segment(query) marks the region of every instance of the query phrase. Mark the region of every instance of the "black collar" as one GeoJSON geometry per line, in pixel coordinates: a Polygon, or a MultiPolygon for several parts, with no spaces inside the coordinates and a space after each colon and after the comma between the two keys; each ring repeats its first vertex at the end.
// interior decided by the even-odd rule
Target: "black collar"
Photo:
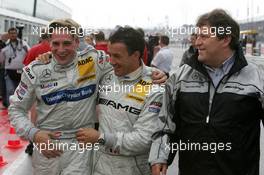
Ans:
{"type": "MultiPolygon", "coordinates": [[[[239,47],[235,50],[235,56],[234,54],[235,60],[234,65],[233,65],[228,74],[228,76],[230,76],[235,73],[239,71],[244,67],[248,65],[247,61],[243,53],[242,47],[241,46],[237,46],[239,47]]],[[[206,76],[209,77],[209,76],[205,68],[202,63],[198,61],[198,49],[195,54],[189,59],[185,62],[194,69],[200,72],[206,76]]]]}

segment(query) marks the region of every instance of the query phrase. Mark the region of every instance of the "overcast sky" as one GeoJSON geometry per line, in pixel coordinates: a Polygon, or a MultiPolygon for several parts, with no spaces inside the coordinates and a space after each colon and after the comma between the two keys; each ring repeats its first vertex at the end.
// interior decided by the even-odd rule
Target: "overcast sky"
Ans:
{"type": "Polygon", "coordinates": [[[100,28],[101,27],[108,27],[112,28],[117,25],[129,25],[135,27],[148,27],[159,26],[168,24],[171,27],[180,26],[183,24],[194,24],[198,16],[215,8],[222,8],[228,11],[235,19],[240,20],[244,19],[247,20],[251,20],[252,16],[264,16],[264,11],[263,0],[212,0],[208,1],[194,0],[60,0],[72,9],[72,17],[81,24],[86,27],[100,28]]]}

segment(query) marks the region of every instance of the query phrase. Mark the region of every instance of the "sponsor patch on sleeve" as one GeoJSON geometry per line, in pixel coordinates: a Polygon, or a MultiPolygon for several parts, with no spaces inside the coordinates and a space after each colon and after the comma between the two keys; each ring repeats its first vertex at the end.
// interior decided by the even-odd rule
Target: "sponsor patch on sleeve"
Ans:
{"type": "Polygon", "coordinates": [[[15,92],[19,100],[23,100],[23,99],[25,95],[28,91],[28,86],[22,81],[21,81],[18,87],[15,92]]]}
{"type": "Polygon", "coordinates": [[[20,81],[20,86],[26,90],[28,89],[28,86],[22,81],[20,81]]]}
{"type": "Polygon", "coordinates": [[[148,107],[148,111],[154,113],[159,113],[162,105],[162,103],[153,101],[153,103],[152,101],[148,107]]]}
{"type": "Polygon", "coordinates": [[[30,67],[27,66],[23,68],[26,75],[32,82],[36,77],[34,74],[34,73],[30,67]]]}

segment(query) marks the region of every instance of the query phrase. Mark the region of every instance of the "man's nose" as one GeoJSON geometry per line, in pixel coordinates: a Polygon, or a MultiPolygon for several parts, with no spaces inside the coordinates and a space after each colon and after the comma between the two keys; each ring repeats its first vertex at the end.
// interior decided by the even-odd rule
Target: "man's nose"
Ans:
{"type": "Polygon", "coordinates": [[[202,41],[201,43],[201,38],[199,37],[198,36],[195,42],[196,47],[197,46],[201,45],[202,41]]]}
{"type": "Polygon", "coordinates": [[[63,44],[59,44],[58,49],[58,51],[64,51],[65,49],[64,50],[64,45],[63,44]]]}

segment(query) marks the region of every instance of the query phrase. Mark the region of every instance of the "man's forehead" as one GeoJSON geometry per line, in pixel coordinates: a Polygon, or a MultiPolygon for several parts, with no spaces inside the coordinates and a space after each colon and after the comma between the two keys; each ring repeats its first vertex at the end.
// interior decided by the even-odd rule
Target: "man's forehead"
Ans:
{"type": "Polygon", "coordinates": [[[51,40],[62,40],[69,41],[73,41],[74,37],[70,34],[57,33],[53,33],[51,36],[51,40]]]}
{"type": "Polygon", "coordinates": [[[108,50],[112,55],[113,53],[118,54],[118,53],[120,54],[124,52],[127,52],[127,48],[125,44],[121,42],[111,43],[109,42],[108,46],[108,50]]]}
{"type": "Polygon", "coordinates": [[[126,45],[122,42],[117,42],[113,43],[109,42],[108,45],[108,47],[117,48],[121,49],[122,48],[127,49],[126,45]]]}
{"type": "Polygon", "coordinates": [[[208,35],[215,34],[216,30],[216,27],[212,27],[208,25],[205,25],[197,27],[196,32],[198,35],[208,35]]]}
{"type": "Polygon", "coordinates": [[[14,34],[18,32],[16,30],[12,30],[8,32],[10,33],[8,34],[14,34]]]}
{"type": "MultiPolygon", "coordinates": [[[[200,26],[197,28],[201,31],[208,30],[211,28],[209,25],[202,25],[204,26],[200,26]]],[[[198,30],[198,32],[199,32],[199,31],[198,30]]]]}

